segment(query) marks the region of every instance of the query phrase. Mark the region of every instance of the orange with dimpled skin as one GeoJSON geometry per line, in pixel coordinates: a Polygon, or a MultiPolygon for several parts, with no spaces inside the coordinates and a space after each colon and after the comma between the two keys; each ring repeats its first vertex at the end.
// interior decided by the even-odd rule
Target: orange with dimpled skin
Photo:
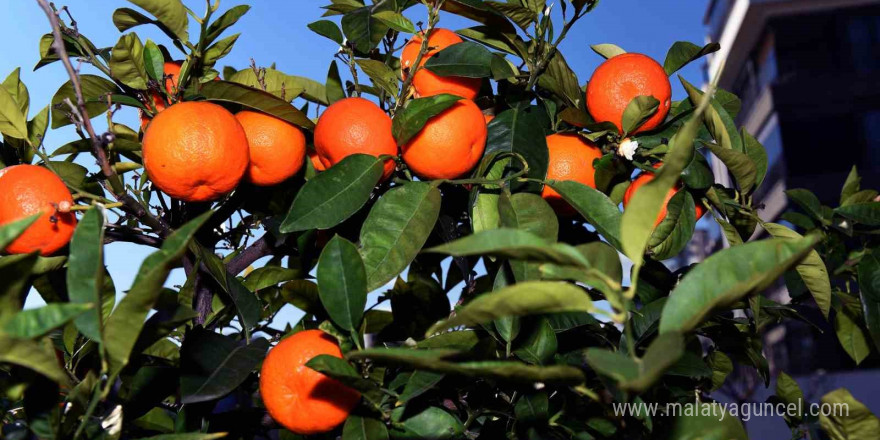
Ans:
{"type": "MultiPolygon", "coordinates": [[[[456,95],[472,100],[478,96],[482,83],[481,78],[475,78],[451,76],[440,76],[423,67],[426,61],[440,51],[450,46],[463,42],[459,36],[448,29],[436,28],[430,34],[428,41],[428,50],[422,57],[419,68],[411,83],[420,97],[425,97],[445,93],[456,95]]],[[[403,48],[400,59],[404,80],[408,69],[412,69],[420,51],[423,38],[422,34],[416,34],[403,48]]]]}
{"type": "MultiPolygon", "coordinates": [[[[339,100],[328,107],[319,118],[314,133],[314,143],[317,154],[326,169],[353,154],[367,154],[375,156],[385,155],[396,156],[398,148],[392,133],[392,119],[374,103],[363,98],[352,97],[339,100]]],[[[384,178],[389,177],[395,168],[395,161],[390,159],[385,162],[384,178]]]]}
{"type": "Polygon", "coordinates": [[[249,163],[248,139],[240,123],[229,111],[219,105],[207,102],[182,102],[171,106],[156,116],[147,128],[143,138],[143,157],[144,165],[150,179],[156,187],[172,197],[189,202],[199,202],[216,200],[236,187],[244,175],[249,163]]]}
{"type": "Polygon", "coordinates": [[[249,167],[246,175],[248,180],[256,186],[270,186],[278,184],[290,178],[300,170],[304,163],[306,144],[305,136],[296,126],[276,117],[259,112],[249,111],[240,111],[235,116],[247,135],[249,146],[249,167]]]}
{"type": "Polygon", "coordinates": [[[73,199],[64,182],[54,173],[43,167],[27,164],[0,168],[0,226],[25,218],[38,213],[43,214],[19,236],[6,247],[5,251],[12,254],[24,254],[38,251],[44,256],[53,254],[68,244],[73,234],[77,221],[73,212],[57,212],[58,204],[72,205],[73,199]]]}
{"type": "MultiPolygon", "coordinates": [[[[547,180],[555,180],[562,181],[571,180],[595,188],[595,170],[593,164],[594,160],[603,157],[600,149],[586,139],[574,133],[558,133],[546,137],[549,155],[547,180]]],[[[545,185],[541,195],[554,209],[559,214],[565,216],[575,215],[576,211],[569,203],[564,200],[560,194],[548,185],[545,185]]]]}
{"type": "Polygon", "coordinates": [[[294,334],[280,341],[274,348],[270,350],[263,363],[260,376],[260,393],[267,410],[274,420],[296,434],[307,435],[330,431],[344,421],[360,399],[360,394],[355,390],[306,366],[307,362],[319,355],[329,355],[342,359],[342,352],[334,339],[329,335],[319,330],[305,330],[294,334]]]}
{"type": "Polygon", "coordinates": [[[464,175],[473,169],[483,156],[487,138],[487,127],[484,116],[476,104],[469,100],[459,100],[442,112],[428,120],[422,130],[401,147],[403,160],[414,173],[423,179],[454,179],[464,175]]]}
{"type": "MultiPolygon", "coordinates": [[[[630,200],[639,188],[653,180],[655,176],[653,172],[647,171],[642,171],[632,182],[625,192],[623,202],[624,210],[628,204],[630,200]]],[[[681,187],[680,183],[674,186],[666,195],[663,206],[655,221],[654,227],[656,228],[663,220],[667,214],[667,207],[670,200],[681,187]]],[[[703,205],[696,201],[695,208],[695,214],[697,221],[704,215],[706,210],[703,205]]],[[[653,166],[656,169],[661,167],[662,163],[658,163],[653,166]]]]}
{"type": "Polygon", "coordinates": [[[631,134],[653,130],[665,120],[671,106],[671,87],[667,74],[661,65],[646,55],[634,53],[625,53],[613,57],[605,61],[596,69],[587,85],[586,94],[586,103],[588,111],[597,122],[613,122],[622,133],[623,113],[631,101],[638,96],[652,96],[659,101],[659,107],[655,114],[631,134]]]}

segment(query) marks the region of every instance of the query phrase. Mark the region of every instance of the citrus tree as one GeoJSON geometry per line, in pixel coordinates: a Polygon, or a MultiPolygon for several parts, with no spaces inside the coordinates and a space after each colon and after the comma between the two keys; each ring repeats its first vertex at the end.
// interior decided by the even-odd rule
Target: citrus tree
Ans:
{"type": "MultiPolygon", "coordinates": [[[[688,98],[673,102],[670,79],[683,66],[719,48],[677,41],[661,63],[609,43],[591,46],[606,61],[588,78],[572,71],[558,47],[573,26],[588,20],[596,0],[539,1],[423,0],[333,0],[309,29],[339,44],[325,80],[317,81],[256,65],[218,68],[239,35],[223,36],[250,8],[244,4],[223,10],[216,0],[199,16],[179,0],[136,0],[112,13],[118,42],[92,42],[66,9],[38,0],[52,30],[39,41],[40,68],[65,69],[70,78],[39,112],[31,112],[28,92],[16,69],[0,86],[0,250],[0,381],[4,438],[140,438],[173,439],[251,438],[436,439],[747,438],[741,422],[711,402],[735,364],[753,370],[769,385],[770,372],[762,351],[762,328],[801,317],[794,308],[764,298],[760,292],[785,275],[794,301],[818,306],[855,362],[862,362],[880,343],[880,207],[875,190],[861,189],[855,169],[843,188],[840,207],[827,207],[805,189],[788,192],[799,209],[785,216],[789,226],[763,222],[752,199],[767,172],[767,157],[759,141],[733,123],[741,103],[735,95],[708,84],[704,91],[679,77],[688,98]],[[154,248],[121,300],[105,266],[104,244],[121,241],[154,248]],[[692,266],[671,270],[662,262],[681,254],[701,217],[720,225],[729,247],[692,266]],[[79,138],[61,146],[44,144],[45,131],[71,125],[79,138]],[[718,186],[707,161],[710,155],[727,165],[734,187],[718,186]],[[275,316],[288,303],[305,313],[301,320],[280,330],[275,316]],[[454,32],[441,26],[444,14],[458,14],[476,24],[454,32]],[[162,41],[141,40],[138,26],[157,26],[165,35],[162,41]],[[117,111],[140,113],[140,128],[114,122],[117,111]],[[183,286],[168,286],[165,278],[178,266],[187,272],[183,286]],[[26,295],[39,295],[47,305],[23,311],[26,295]],[[668,403],[687,404],[682,413],[669,412],[668,403]],[[79,73],[78,62],[94,67],[96,74],[79,73]],[[617,411],[624,402],[644,410],[617,411]]],[[[834,439],[873,438],[879,421],[844,389],[822,399],[850,404],[849,417],[789,414],[793,439],[824,429],[834,439]]],[[[804,399],[795,381],[781,373],[773,399],[787,404],[804,399]]]]}

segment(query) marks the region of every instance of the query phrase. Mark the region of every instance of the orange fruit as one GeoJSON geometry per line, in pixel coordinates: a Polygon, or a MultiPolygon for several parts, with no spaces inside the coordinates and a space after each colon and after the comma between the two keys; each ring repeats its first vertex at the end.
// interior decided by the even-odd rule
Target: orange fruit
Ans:
{"type": "Polygon", "coordinates": [[[288,179],[300,170],[304,162],[306,146],[305,136],[296,126],[276,117],[262,113],[251,111],[242,111],[234,115],[245,131],[249,145],[249,166],[246,176],[251,183],[258,186],[270,186],[278,184],[288,179]]]}
{"type": "Polygon", "coordinates": [[[41,255],[46,256],[54,253],[67,245],[71,238],[77,223],[74,213],[70,212],[61,213],[57,211],[58,204],[65,202],[72,205],[73,200],[69,191],[64,183],[56,174],[45,168],[36,165],[24,164],[0,169],[0,226],[25,218],[38,213],[43,214],[19,236],[6,247],[5,251],[12,254],[23,254],[39,251],[41,255]]]}
{"type": "Polygon", "coordinates": [[[191,202],[197,202],[214,200],[233,190],[238,184],[247,169],[249,161],[248,140],[245,132],[238,120],[228,111],[219,105],[207,102],[182,102],[171,106],[156,116],[147,128],[143,138],[143,159],[145,168],[153,184],[171,197],[191,202]]]}
{"type": "Polygon", "coordinates": [[[294,334],[280,341],[267,355],[262,365],[260,377],[260,392],[264,403],[272,418],[289,430],[297,434],[306,435],[330,431],[344,421],[360,399],[359,392],[304,365],[317,355],[328,355],[341,358],[342,352],[334,339],[320,330],[305,330],[294,334]]]}
{"type": "MultiPolygon", "coordinates": [[[[177,81],[182,65],[182,61],[173,61],[169,62],[165,62],[163,66],[164,75],[165,89],[168,95],[171,96],[175,94],[177,87],[177,81]]],[[[162,111],[167,107],[165,101],[161,95],[157,93],[152,93],[151,98],[157,114],[162,111]]],[[[141,129],[145,130],[151,119],[147,114],[142,111],[139,111],[141,125],[141,129]]]]}
{"type": "MultiPolygon", "coordinates": [[[[637,190],[655,178],[654,172],[642,171],[631,183],[624,195],[623,204],[624,210],[637,190]]],[[[654,227],[657,227],[667,215],[667,206],[670,200],[681,187],[680,183],[668,191],[664,200],[664,204],[655,221],[654,227]]],[[[696,219],[699,220],[705,213],[705,208],[698,201],[695,205],[695,211],[696,219]]],[[[659,168],[663,164],[659,163],[654,165],[654,168],[659,168]]]]}
{"type": "MultiPolygon", "coordinates": [[[[376,156],[385,155],[397,156],[397,146],[391,130],[392,119],[374,103],[362,98],[353,97],[339,100],[328,107],[319,118],[314,133],[314,142],[318,157],[327,169],[350,155],[360,153],[376,156]]],[[[395,166],[394,160],[389,159],[385,164],[384,178],[390,176],[395,166]]]]}
{"type": "Polygon", "coordinates": [[[316,171],[322,171],[326,170],[326,168],[320,159],[316,151],[312,150],[308,150],[307,154],[312,164],[316,171]]]}
{"type": "Polygon", "coordinates": [[[624,111],[634,97],[645,95],[654,96],[659,102],[658,111],[633,133],[649,131],[657,127],[665,120],[671,106],[671,87],[667,74],[661,65],[646,55],[634,53],[627,53],[612,57],[604,62],[596,69],[587,85],[586,94],[586,104],[589,112],[597,122],[613,122],[622,133],[622,120],[624,111]]]}
{"type": "MultiPolygon", "coordinates": [[[[595,170],[593,164],[594,160],[602,157],[602,152],[598,147],[584,138],[574,133],[558,133],[546,137],[549,155],[547,180],[557,180],[562,181],[571,180],[595,188],[595,170]]],[[[560,194],[548,185],[545,185],[541,195],[554,209],[559,215],[570,216],[577,212],[564,200],[560,194]]]]}
{"type": "MultiPolygon", "coordinates": [[[[483,81],[479,78],[474,78],[450,76],[441,76],[423,68],[424,64],[431,56],[448,47],[463,41],[458,35],[448,29],[436,28],[431,33],[428,39],[428,50],[422,57],[419,68],[412,82],[418,96],[425,97],[445,93],[456,95],[464,98],[474,100],[478,95],[483,81]]],[[[423,38],[422,34],[416,34],[403,48],[400,60],[404,79],[406,79],[407,71],[412,69],[419,54],[423,38]]]]}
{"type": "Polygon", "coordinates": [[[482,112],[471,100],[459,100],[447,109],[428,120],[422,130],[401,147],[403,160],[414,173],[423,179],[453,179],[461,176],[472,170],[482,157],[487,138],[487,127],[482,112]]]}

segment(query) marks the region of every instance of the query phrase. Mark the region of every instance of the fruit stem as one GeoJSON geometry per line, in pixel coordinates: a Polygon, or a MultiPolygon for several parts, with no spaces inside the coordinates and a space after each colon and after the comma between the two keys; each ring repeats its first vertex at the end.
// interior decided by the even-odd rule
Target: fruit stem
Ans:
{"type": "Polygon", "coordinates": [[[417,72],[421,67],[420,65],[424,55],[428,52],[430,35],[439,20],[439,12],[445,0],[438,0],[432,3],[426,1],[426,5],[429,9],[428,28],[422,32],[422,39],[419,52],[408,74],[401,87],[392,112],[392,116],[396,114],[398,110],[402,107],[407,97],[414,77],[417,72]]]}

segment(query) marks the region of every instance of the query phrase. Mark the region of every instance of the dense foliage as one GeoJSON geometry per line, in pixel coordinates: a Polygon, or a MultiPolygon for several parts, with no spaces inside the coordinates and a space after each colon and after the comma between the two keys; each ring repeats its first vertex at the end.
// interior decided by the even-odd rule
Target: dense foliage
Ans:
{"type": "MultiPolygon", "coordinates": [[[[336,337],[346,357],[317,356],[307,365],[360,391],[363,399],[342,427],[319,438],[368,439],[401,438],[743,438],[738,420],[615,414],[614,403],[708,403],[736,364],[754,369],[767,385],[771,375],[762,351],[762,328],[787,320],[803,319],[794,308],[764,298],[760,292],[784,277],[795,303],[815,304],[833,326],[845,351],[859,364],[880,347],[880,206],[875,189],[861,189],[856,169],[845,183],[838,208],[827,207],[805,189],[787,191],[796,208],[779,223],[764,223],[752,199],[767,173],[767,156],[757,139],[733,123],[741,105],[738,97],[709,85],[707,94],[680,78],[689,98],[673,102],[666,121],[655,130],[629,136],[658,109],[657,99],[641,95],[626,108],[621,134],[613,124],[594,122],[584,104],[584,78],[572,71],[558,47],[574,24],[587,21],[596,1],[561,0],[552,10],[543,0],[409,0],[333,0],[309,29],[341,45],[323,82],[257,66],[217,69],[239,35],[223,36],[250,8],[242,5],[221,11],[217,0],[199,17],[178,0],[131,0],[141,9],[118,8],[112,22],[124,34],[109,48],[90,40],[65,11],[39,0],[55,29],[41,39],[39,68],[68,68],[71,76],[48,104],[32,116],[27,89],[16,70],[0,86],[1,167],[34,162],[59,174],[74,195],[79,222],[68,250],[47,258],[36,253],[0,256],[0,383],[4,438],[133,438],[194,439],[298,436],[279,428],[265,412],[258,391],[258,370],[269,346],[295,331],[318,328],[336,337]],[[354,155],[319,173],[308,159],[299,175],[270,189],[243,184],[217,203],[185,203],[162,194],[142,171],[141,131],[112,121],[117,110],[135,108],[151,117],[154,94],[167,102],[209,100],[233,110],[252,108],[300,126],[308,139],[323,108],[348,96],[367,96],[393,117],[393,133],[400,146],[459,98],[449,95],[414,98],[396,53],[414,33],[435,28],[443,14],[458,14],[477,23],[457,32],[467,39],[431,58],[423,67],[437,74],[479,78],[483,87],[475,103],[492,116],[485,153],[472,175],[458,180],[419,181],[400,161],[392,178],[382,180],[383,157],[354,155]],[[574,131],[600,146],[605,155],[595,163],[596,189],[573,181],[545,181],[548,165],[546,135],[574,131]],[[703,261],[671,272],[662,262],[681,254],[695,230],[697,204],[706,208],[731,245],[703,261]],[[102,246],[117,240],[157,248],[142,264],[132,287],[116,302],[117,289],[105,268],[102,246]],[[622,211],[619,207],[634,171],[664,164],[622,211]],[[539,192],[549,184],[578,212],[574,217],[557,216],[539,192]],[[73,124],[81,138],[59,147],[42,143],[46,130],[73,124]],[[183,58],[176,95],[163,88],[163,62],[183,58]],[[282,330],[269,326],[287,303],[306,313],[297,324],[282,330]],[[710,155],[728,166],[734,187],[719,186],[707,162],[710,155]],[[164,42],[141,41],[137,26],[158,26],[168,37],[164,42]],[[188,276],[184,286],[165,286],[169,271],[182,265],[188,276]],[[680,183],[660,225],[653,226],[668,191],[680,183]],[[639,143],[631,160],[617,152],[626,137],[639,143]],[[39,294],[47,305],[22,311],[26,295],[39,294]],[[69,58],[94,66],[101,74],[78,74],[69,58]],[[89,119],[106,115],[106,132],[96,131],[89,119]],[[425,19],[416,25],[400,13],[410,8],[425,19]],[[367,305],[368,292],[379,290],[378,303],[367,305]],[[188,32],[191,19],[201,24],[198,36],[188,32]],[[352,75],[343,83],[340,66],[352,75]]],[[[850,403],[851,417],[790,417],[793,439],[823,429],[834,439],[870,438],[880,421],[841,389],[824,400],[850,403]]],[[[667,75],[719,48],[676,42],[662,63],[667,75]]],[[[783,373],[777,381],[775,400],[792,403],[804,397],[796,383],[783,373]]],[[[2,250],[34,221],[34,217],[0,226],[2,250]]],[[[596,44],[593,51],[607,59],[625,50],[611,44],[596,44]]],[[[318,38],[292,30],[289,39],[318,38]]]]}

